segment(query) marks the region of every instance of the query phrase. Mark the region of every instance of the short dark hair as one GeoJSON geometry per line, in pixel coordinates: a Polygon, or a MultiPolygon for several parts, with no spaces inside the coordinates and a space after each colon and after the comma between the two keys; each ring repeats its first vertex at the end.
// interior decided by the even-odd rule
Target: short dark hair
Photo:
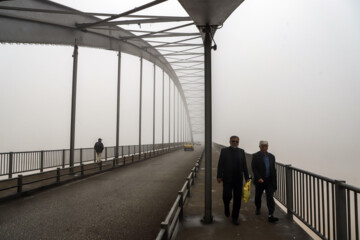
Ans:
{"type": "Polygon", "coordinates": [[[239,138],[239,137],[235,135],[234,135],[230,137],[230,140],[234,138],[240,139],[239,138]]]}

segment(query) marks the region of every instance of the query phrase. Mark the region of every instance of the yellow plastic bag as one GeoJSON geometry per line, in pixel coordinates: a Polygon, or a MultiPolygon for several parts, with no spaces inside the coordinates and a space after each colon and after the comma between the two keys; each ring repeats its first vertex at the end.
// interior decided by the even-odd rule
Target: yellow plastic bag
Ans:
{"type": "Polygon", "coordinates": [[[250,179],[248,182],[247,181],[243,188],[243,199],[245,203],[247,203],[250,197],[251,191],[250,193],[251,181],[250,179]]]}

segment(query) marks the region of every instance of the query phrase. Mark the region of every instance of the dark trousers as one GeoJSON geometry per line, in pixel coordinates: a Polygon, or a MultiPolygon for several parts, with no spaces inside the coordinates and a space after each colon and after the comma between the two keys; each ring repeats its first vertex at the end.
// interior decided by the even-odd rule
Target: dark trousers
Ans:
{"type": "Polygon", "coordinates": [[[223,200],[225,209],[229,209],[229,205],[232,198],[233,196],[233,203],[232,218],[234,219],[238,219],[241,205],[242,187],[242,182],[236,183],[237,184],[231,183],[227,183],[223,182],[223,200]]]}
{"type": "Polygon", "coordinates": [[[266,195],[267,205],[269,213],[269,215],[273,215],[275,208],[275,203],[273,197],[274,193],[274,189],[271,183],[271,180],[269,179],[264,179],[264,182],[262,183],[258,183],[254,186],[256,186],[255,195],[255,205],[257,209],[260,209],[261,207],[261,203],[262,195],[265,189],[266,195]]]}

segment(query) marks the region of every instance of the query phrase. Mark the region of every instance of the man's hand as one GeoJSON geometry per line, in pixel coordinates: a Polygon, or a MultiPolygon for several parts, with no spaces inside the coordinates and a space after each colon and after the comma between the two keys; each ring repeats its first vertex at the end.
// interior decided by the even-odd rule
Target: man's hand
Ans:
{"type": "Polygon", "coordinates": [[[261,177],[258,182],[261,183],[265,182],[264,181],[261,177]]]}
{"type": "Polygon", "coordinates": [[[221,178],[217,178],[217,182],[220,183],[222,182],[222,179],[221,178]]]}

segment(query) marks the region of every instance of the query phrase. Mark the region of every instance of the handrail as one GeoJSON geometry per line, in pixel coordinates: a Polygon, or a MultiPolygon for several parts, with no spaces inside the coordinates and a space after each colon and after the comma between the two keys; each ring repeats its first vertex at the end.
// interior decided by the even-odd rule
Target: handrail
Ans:
{"type": "MultiPolygon", "coordinates": [[[[360,193],[360,188],[346,184],[344,181],[333,179],[281,163],[276,163],[277,177],[277,182],[278,188],[274,196],[283,206],[287,208],[287,216],[292,219],[294,215],[318,236],[322,239],[333,239],[337,240],[350,239],[354,239],[359,240],[359,230],[360,226],[359,219],[360,211],[359,207],[360,193]]],[[[218,149],[225,147],[214,142],[214,146],[218,149]]]]}
{"type": "Polygon", "coordinates": [[[49,187],[77,179],[93,175],[102,172],[107,171],[153,157],[173,151],[177,150],[183,147],[183,144],[178,143],[176,144],[172,144],[163,148],[158,149],[155,151],[142,152],[141,154],[137,153],[132,154],[132,153],[127,156],[121,156],[123,162],[121,165],[115,158],[107,161],[102,161],[98,164],[93,163],[85,165],[82,163],[74,167],[58,168],[54,170],[26,175],[19,174],[16,178],[5,179],[0,181],[0,201],[5,201],[22,195],[28,192],[35,191],[39,189],[49,187]],[[42,182],[45,183],[38,184],[42,182]]]}
{"type": "MultiPolygon", "coordinates": [[[[0,176],[8,175],[8,178],[12,178],[12,175],[18,173],[22,173],[34,171],[38,171],[42,172],[46,169],[61,167],[64,168],[69,165],[70,149],[60,149],[58,150],[25,151],[17,152],[0,153],[0,176]]],[[[95,150],[92,148],[80,148],[74,149],[75,153],[75,166],[80,165],[83,163],[88,163],[95,162],[96,156],[95,150]]],[[[145,144],[141,146],[141,154],[147,155],[148,154],[155,154],[159,151],[176,147],[182,146],[183,142],[176,142],[178,143],[155,144],[145,144]]],[[[139,154],[139,146],[137,145],[118,146],[118,158],[122,158],[139,154]]],[[[116,146],[110,146],[104,148],[104,154],[102,154],[102,159],[105,160],[116,158],[115,153],[116,146]]]]}
{"type": "Polygon", "coordinates": [[[176,238],[174,235],[177,224],[183,219],[183,207],[187,198],[190,197],[190,191],[191,187],[194,183],[194,178],[196,177],[199,170],[202,159],[203,159],[204,151],[203,151],[200,157],[199,157],[187,178],[183,186],[179,192],[177,197],[165,219],[161,224],[161,228],[155,240],[168,240],[176,238]]]}

